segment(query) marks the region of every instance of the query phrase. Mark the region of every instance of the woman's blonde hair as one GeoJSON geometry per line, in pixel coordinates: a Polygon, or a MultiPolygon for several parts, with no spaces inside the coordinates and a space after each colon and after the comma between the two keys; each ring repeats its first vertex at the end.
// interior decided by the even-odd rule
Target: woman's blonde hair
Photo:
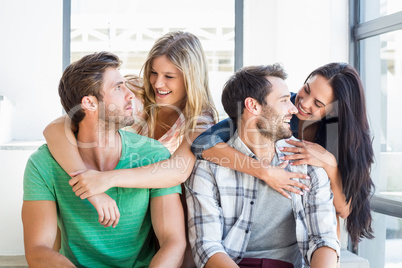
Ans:
{"type": "Polygon", "coordinates": [[[195,129],[197,122],[198,116],[206,112],[211,114],[214,119],[214,123],[216,123],[217,117],[217,112],[212,99],[210,91],[206,58],[200,41],[196,36],[187,32],[177,31],[168,33],[157,40],[149,53],[146,61],[141,70],[143,79],[143,89],[144,111],[147,118],[148,136],[153,137],[158,115],[160,109],[155,100],[155,93],[149,80],[152,70],[152,63],[155,58],[162,56],[166,56],[183,74],[185,87],[187,95],[184,107],[181,111],[186,121],[181,131],[184,132],[184,128],[189,129],[195,129]]]}

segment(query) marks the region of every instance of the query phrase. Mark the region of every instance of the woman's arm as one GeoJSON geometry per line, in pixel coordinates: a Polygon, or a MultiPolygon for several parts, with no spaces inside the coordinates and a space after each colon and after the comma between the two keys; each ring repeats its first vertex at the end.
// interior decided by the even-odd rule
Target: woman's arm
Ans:
{"type": "MultiPolygon", "coordinates": [[[[52,155],[61,167],[69,174],[78,174],[85,171],[87,169],[79,153],[76,139],[74,135],[71,120],[67,115],[64,115],[51,122],[45,129],[43,133],[50,151],[52,155]]],[[[99,218],[99,222],[106,227],[116,226],[119,220],[120,214],[115,201],[106,194],[103,193],[97,196],[94,196],[88,199],[98,212],[99,218]]]]}
{"type": "Polygon", "coordinates": [[[204,151],[215,146],[219,143],[226,143],[234,133],[237,128],[235,121],[228,118],[214,125],[199,135],[194,141],[191,146],[191,150],[198,159],[203,159],[203,151],[204,151]]]}
{"type": "Polygon", "coordinates": [[[139,188],[165,188],[175,186],[180,184],[187,180],[191,173],[195,162],[195,158],[190,149],[191,144],[194,140],[201,132],[197,131],[189,134],[184,138],[179,147],[170,158],[162,161],[145,166],[136,168],[115,170],[102,172],[91,170],[86,171],[72,178],[69,182],[77,196],[79,196],[83,199],[87,198],[96,194],[104,192],[112,187],[139,188]]]}
{"type": "MultiPolygon", "coordinates": [[[[334,195],[334,204],[337,214],[344,219],[348,217],[350,213],[350,202],[348,203],[346,202],[346,198],[343,192],[343,188],[341,176],[337,165],[333,166],[334,165],[328,165],[328,164],[324,166],[324,168],[327,173],[329,178],[330,178],[331,189],[334,195]]],[[[335,162],[336,164],[336,159],[335,162]]]]}
{"type": "Polygon", "coordinates": [[[307,190],[309,189],[303,184],[293,180],[290,178],[297,178],[308,179],[303,173],[292,173],[284,170],[286,163],[278,167],[269,165],[271,163],[262,163],[259,161],[243,154],[229,146],[226,143],[237,129],[236,123],[229,118],[220,122],[201,134],[192,144],[191,149],[197,158],[207,160],[219,165],[233,169],[251,175],[260,179],[267,183],[272,188],[288,198],[290,198],[290,194],[284,190],[298,194],[303,193],[295,187],[301,188],[307,190]]]}
{"type": "MultiPolygon", "coordinates": [[[[194,132],[186,137],[175,152],[169,159],[143,167],[132,169],[126,169],[101,172],[90,170],[84,172],[73,178],[69,182],[77,196],[79,196],[84,199],[107,190],[112,187],[143,188],[158,188],[171,187],[183,183],[190,175],[195,162],[195,156],[190,152],[190,147],[193,142],[200,134],[200,132],[194,132]]],[[[308,188],[303,184],[291,179],[296,178],[309,179],[305,174],[288,172],[284,170],[286,164],[278,167],[270,166],[269,163],[265,165],[259,161],[241,153],[229,146],[222,144],[225,146],[216,146],[203,152],[204,158],[218,164],[261,178],[271,187],[279,192],[286,197],[290,199],[290,196],[285,190],[299,194],[302,192],[294,187],[302,188],[308,191],[308,188]]]]}
{"type": "Polygon", "coordinates": [[[287,198],[291,198],[290,194],[287,191],[299,194],[303,192],[296,188],[300,188],[308,191],[308,186],[291,179],[294,178],[309,179],[309,177],[302,173],[289,172],[284,169],[287,165],[287,161],[279,166],[271,166],[270,163],[263,163],[242,153],[229,146],[225,143],[220,143],[213,147],[202,152],[203,158],[216,164],[249,174],[262,180],[275,190],[287,198]]]}
{"type": "Polygon", "coordinates": [[[285,147],[281,150],[285,152],[291,152],[295,154],[285,156],[283,160],[287,160],[294,161],[289,164],[294,165],[300,165],[304,164],[321,167],[325,170],[330,180],[331,189],[334,195],[333,203],[337,213],[340,217],[345,218],[350,214],[350,202],[348,203],[346,202],[346,198],[343,192],[342,181],[340,173],[334,155],[329,152],[324,148],[318,144],[306,141],[301,141],[287,140],[287,144],[288,143],[296,147],[285,147]]]}
{"type": "Polygon", "coordinates": [[[87,169],[79,153],[76,139],[73,132],[73,127],[70,119],[67,115],[63,115],[52,122],[47,126],[43,132],[45,138],[49,149],[52,155],[61,167],[68,173],[78,172],[83,171],[87,169]]]}

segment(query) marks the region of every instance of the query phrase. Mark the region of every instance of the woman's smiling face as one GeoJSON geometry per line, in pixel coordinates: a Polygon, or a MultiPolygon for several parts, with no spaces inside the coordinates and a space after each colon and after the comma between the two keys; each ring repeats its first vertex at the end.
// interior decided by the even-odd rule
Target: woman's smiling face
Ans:
{"type": "Polygon", "coordinates": [[[306,121],[317,121],[323,118],[332,111],[333,105],[334,99],[335,101],[333,90],[329,83],[327,79],[320,75],[314,75],[307,81],[299,91],[296,96],[295,105],[299,112],[295,115],[301,120],[306,121]]]}
{"type": "Polygon", "coordinates": [[[152,60],[150,77],[149,79],[154,91],[155,95],[155,99],[158,104],[173,105],[180,108],[186,100],[187,94],[185,87],[183,73],[164,55],[156,58],[152,60]]]}

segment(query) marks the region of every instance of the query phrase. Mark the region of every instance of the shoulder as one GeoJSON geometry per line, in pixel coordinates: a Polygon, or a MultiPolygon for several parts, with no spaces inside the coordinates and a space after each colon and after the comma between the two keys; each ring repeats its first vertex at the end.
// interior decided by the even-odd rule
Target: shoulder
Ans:
{"type": "Polygon", "coordinates": [[[215,169],[220,166],[216,164],[207,160],[199,159],[197,159],[194,165],[194,167],[193,171],[200,170],[205,170],[209,171],[215,169]]]}
{"type": "Polygon", "coordinates": [[[28,160],[27,167],[28,168],[29,168],[33,165],[39,167],[47,167],[56,165],[58,166],[57,162],[55,160],[49,150],[47,144],[42,144],[36,151],[32,153],[28,160]]]}
{"type": "Polygon", "coordinates": [[[188,181],[194,184],[194,182],[200,182],[200,179],[194,179],[196,178],[200,178],[204,179],[209,180],[213,179],[216,172],[218,168],[224,168],[209,161],[200,159],[197,159],[194,165],[194,167],[191,175],[188,181]]]}
{"type": "Polygon", "coordinates": [[[64,183],[63,179],[68,180],[70,178],[66,172],[62,169],[54,159],[51,154],[47,146],[48,145],[43,145],[37,149],[29,158],[25,168],[24,177],[23,190],[24,188],[23,200],[50,200],[55,201],[55,195],[54,191],[56,180],[60,180],[64,183]]]}
{"type": "Polygon", "coordinates": [[[197,116],[197,127],[209,127],[215,124],[215,120],[211,111],[205,110],[201,112],[201,114],[197,116]]]}

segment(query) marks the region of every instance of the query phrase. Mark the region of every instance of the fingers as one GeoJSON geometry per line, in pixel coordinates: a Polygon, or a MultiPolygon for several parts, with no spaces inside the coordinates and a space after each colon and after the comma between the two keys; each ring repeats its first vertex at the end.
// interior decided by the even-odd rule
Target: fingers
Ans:
{"type": "Polygon", "coordinates": [[[89,195],[91,194],[87,191],[83,192],[80,196],[81,199],[86,199],[92,196],[93,195],[89,195]]]}
{"type": "Polygon", "coordinates": [[[105,227],[109,227],[113,226],[114,229],[117,225],[119,221],[120,215],[119,211],[116,205],[112,207],[108,207],[108,210],[107,208],[108,213],[106,215],[110,216],[108,218],[106,216],[102,224],[105,227]]]}
{"type": "Polygon", "coordinates": [[[71,177],[75,177],[82,173],[86,171],[87,170],[80,170],[78,171],[77,171],[69,173],[70,178],[71,177]]]}
{"type": "Polygon", "coordinates": [[[116,217],[116,219],[113,224],[113,228],[115,228],[119,222],[120,217],[120,213],[118,208],[119,207],[115,206],[114,209],[116,217]]]}
{"type": "Polygon", "coordinates": [[[292,166],[296,166],[301,165],[308,164],[305,160],[301,159],[301,160],[294,161],[289,164],[292,166]]]}
{"type": "Polygon", "coordinates": [[[290,152],[296,154],[300,154],[304,152],[305,152],[305,150],[303,146],[298,146],[300,147],[295,146],[297,147],[280,147],[279,150],[283,152],[290,152]]]}
{"type": "Polygon", "coordinates": [[[108,209],[108,213],[109,217],[108,218],[104,220],[104,227],[108,227],[112,226],[113,223],[115,219],[114,211],[113,209],[109,207],[108,209]]]}
{"type": "Polygon", "coordinates": [[[73,191],[74,191],[76,196],[78,196],[82,199],[84,198],[81,197],[84,192],[83,188],[79,188],[75,189],[73,187],[73,191]]]}
{"type": "MultiPolygon", "coordinates": [[[[306,156],[302,154],[299,154],[295,153],[297,154],[285,155],[280,157],[281,160],[291,161],[296,160],[300,160],[306,158],[306,156]]],[[[291,165],[292,165],[292,162],[288,163],[291,165]]]]}
{"type": "Polygon", "coordinates": [[[116,202],[106,194],[101,194],[88,198],[88,200],[95,208],[98,214],[98,219],[99,223],[105,227],[111,227],[115,228],[119,222],[120,217],[120,213],[116,202]]]}
{"type": "Polygon", "coordinates": [[[107,207],[103,209],[104,215],[104,216],[101,222],[100,221],[101,225],[103,225],[105,227],[110,227],[108,226],[107,226],[111,218],[110,212],[108,207],[107,207]]]}
{"type": "MultiPolygon", "coordinates": [[[[302,183],[292,180],[292,181],[291,185],[294,186],[290,188],[296,189],[293,187],[296,187],[300,189],[302,189],[306,191],[310,191],[309,187],[306,185],[302,183]]],[[[291,191],[295,193],[297,192],[291,191]]],[[[303,193],[300,194],[303,195],[303,193]]]]}
{"type": "MultiPolygon", "coordinates": [[[[310,176],[306,175],[307,174],[293,172],[289,172],[289,176],[291,176],[288,178],[293,178],[306,179],[310,179],[310,176]]],[[[294,182],[297,182],[293,180],[291,180],[294,182]]],[[[293,186],[293,183],[292,184],[293,186]]]]}
{"type": "Polygon", "coordinates": [[[286,190],[290,192],[292,192],[299,195],[303,195],[304,194],[300,189],[290,186],[286,186],[286,190]]]}
{"type": "Polygon", "coordinates": [[[304,141],[298,141],[290,139],[289,139],[284,140],[289,144],[299,147],[304,147],[304,141]]]}
{"type": "Polygon", "coordinates": [[[286,192],[285,190],[281,189],[276,189],[277,193],[278,192],[285,197],[289,199],[291,199],[291,195],[286,192]]]}
{"type": "Polygon", "coordinates": [[[283,162],[279,165],[278,166],[278,167],[283,169],[286,168],[286,167],[289,163],[289,161],[287,160],[283,162]]]}
{"type": "Polygon", "coordinates": [[[97,208],[98,216],[98,220],[101,224],[103,222],[104,216],[103,208],[99,207],[101,208],[97,208]]]}
{"type": "Polygon", "coordinates": [[[72,186],[73,186],[78,183],[78,179],[75,177],[73,177],[73,178],[69,180],[69,185],[72,186]]]}

